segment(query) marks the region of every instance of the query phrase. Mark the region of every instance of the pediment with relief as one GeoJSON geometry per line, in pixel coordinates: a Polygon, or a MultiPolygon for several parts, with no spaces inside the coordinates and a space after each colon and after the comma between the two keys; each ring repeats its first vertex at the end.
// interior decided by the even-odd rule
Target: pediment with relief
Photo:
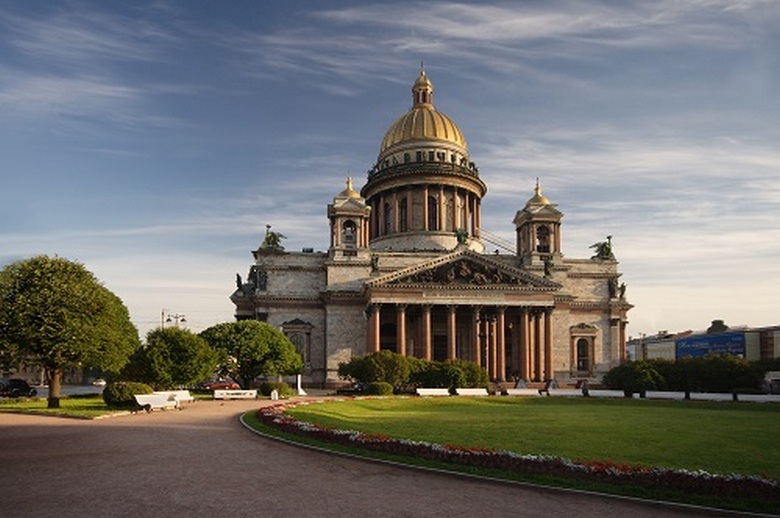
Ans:
{"type": "Polygon", "coordinates": [[[466,251],[453,254],[419,265],[401,270],[369,281],[366,285],[371,286],[425,285],[443,287],[514,287],[544,289],[552,290],[560,288],[558,284],[542,277],[517,269],[513,268],[470,251],[466,251]]]}

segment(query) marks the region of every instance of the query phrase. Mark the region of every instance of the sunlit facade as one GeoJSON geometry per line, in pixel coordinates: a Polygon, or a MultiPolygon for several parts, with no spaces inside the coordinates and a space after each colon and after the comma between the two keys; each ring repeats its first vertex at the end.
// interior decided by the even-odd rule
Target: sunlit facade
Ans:
{"type": "Polygon", "coordinates": [[[462,359],[477,362],[497,381],[596,380],[608,369],[625,360],[628,301],[608,239],[593,258],[571,259],[563,256],[562,211],[544,195],[538,182],[527,187],[531,198],[506,220],[515,229],[516,241],[504,253],[486,254],[480,208],[488,190],[469,154],[466,139],[457,125],[433,105],[433,85],[422,70],[412,87],[412,107],[391,125],[381,142],[377,162],[368,173],[365,185],[357,192],[350,178],[326,209],[331,231],[327,253],[289,252],[267,242],[253,253],[254,261],[245,282],[239,278],[232,296],[236,319],[259,319],[278,327],[292,340],[305,360],[304,381],[316,386],[338,385],[337,367],[352,357],[386,349],[405,355],[435,360],[462,359]]]}

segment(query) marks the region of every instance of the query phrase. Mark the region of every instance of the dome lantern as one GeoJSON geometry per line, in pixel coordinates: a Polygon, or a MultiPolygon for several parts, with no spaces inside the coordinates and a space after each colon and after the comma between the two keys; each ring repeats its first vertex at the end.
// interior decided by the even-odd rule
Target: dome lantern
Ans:
{"type": "Polygon", "coordinates": [[[413,108],[422,105],[430,105],[431,109],[433,106],[433,85],[426,75],[424,69],[421,69],[420,75],[412,87],[413,99],[413,108]]]}

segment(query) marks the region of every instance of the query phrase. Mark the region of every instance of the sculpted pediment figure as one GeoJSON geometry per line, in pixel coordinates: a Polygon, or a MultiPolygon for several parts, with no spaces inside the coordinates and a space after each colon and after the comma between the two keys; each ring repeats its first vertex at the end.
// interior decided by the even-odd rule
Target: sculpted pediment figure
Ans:
{"type": "Polygon", "coordinates": [[[480,254],[468,250],[446,256],[428,263],[409,268],[380,277],[369,282],[372,286],[415,285],[434,285],[443,287],[492,286],[542,288],[559,288],[558,284],[543,278],[489,259],[480,254]]]}

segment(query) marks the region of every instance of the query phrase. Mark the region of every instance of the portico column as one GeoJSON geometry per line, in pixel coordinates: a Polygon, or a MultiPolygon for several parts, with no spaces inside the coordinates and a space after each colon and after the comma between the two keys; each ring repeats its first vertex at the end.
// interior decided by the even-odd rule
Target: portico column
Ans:
{"type": "Polygon", "coordinates": [[[539,313],[533,314],[533,325],[534,341],[533,346],[534,362],[533,367],[534,375],[534,379],[538,381],[544,381],[542,370],[542,355],[543,351],[541,347],[542,335],[542,330],[539,313]]]}
{"type": "Polygon", "coordinates": [[[397,353],[403,356],[406,356],[406,320],[405,315],[406,305],[402,304],[396,305],[397,311],[397,342],[396,347],[397,353]]]}
{"type": "Polygon", "coordinates": [[[472,310],[472,361],[481,366],[481,356],[480,351],[481,347],[480,340],[480,322],[481,316],[479,307],[473,307],[472,310]]]}
{"type": "Polygon", "coordinates": [[[520,361],[520,377],[526,381],[531,381],[531,342],[530,337],[531,331],[529,310],[524,308],[521,313],[521,347],[522,355],[520,361]]]}
{"type": "Polygon", "coordinates": [[[517,312],[516,307],[509,311],[509,324],[511,327],[511,355],[512,361],[509,367],[510,375],[522,377],[522,373],[521,338],[521,326],[522,324],[521,317],[517,312]]]}
{"type": "MultiPolygon", "coordinates": [[[[619,360],[622,364],[626,359],[626,327],[628,322],[624,320],[621,320],[620,327],[620,336],[619,349],[620,347],[619,360]]],[[[592,354],[590,358],[593,358],[592,354]]]]}
{"type": "Polygon", "coordinates": [[[496,339],[497,355],[496,359],[497,379],[503,381],[506,377],[506,366],[505,315],[506,308],[504,307],[497,308],[496,327],[496,339]]]}
{"type": "Polygon", "coordinates": [[[432,360],[431,331],[431,305],[422,305],[422,332],[424,359],[428,360],[432,360]]]}
{"type": "Polygon", "coordinates": [[[549,308],[544,311],[545,331],[544,333],[545,337],[545,377],[550,380],[554,378],[553,345],[553,326],[552,317],[553,309],[549,308]]]}
{"type": "Polygon", "coordinates": [[[368,352],[371,353],[378,352],[380,348],[380,313],[381,305],[375,304],[370,307],[369,324],[368,328],[369,332],[368,343],[368,352]]]}
{"type": "Polygon", "coordinates": [[[447,307],[448,312],[447,315],[448,319],[447,326],[447,358],[450,360],[456,360],[456,312],[457,308],[454,304],[447,307]]]}
{"type": "Polygon", "coordinates": [[[488,354],[489,362],[488,364],[489,368],[488,372],[491,379],[497,379],[497,357],[496,324],[496,317],[494,316],[490,318],[487,324],[489,336],[489,350],[488,354]]]}

